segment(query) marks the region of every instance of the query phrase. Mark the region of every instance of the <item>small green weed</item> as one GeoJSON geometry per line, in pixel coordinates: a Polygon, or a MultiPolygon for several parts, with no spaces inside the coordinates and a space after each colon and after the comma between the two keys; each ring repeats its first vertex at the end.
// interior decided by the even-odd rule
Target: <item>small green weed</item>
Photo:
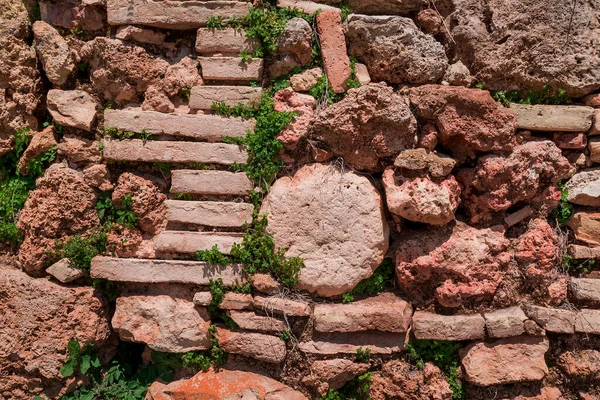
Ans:
{"type": "Polygon", "coordinates": [[[56,249],[51,254],[52,260],[58,260],[64,258],[68,258],[72,266],[80,269],[89,276],[91,261],[96,255],[105,253],[107,245],[107,236],[104,231],[98,230],[85,237],[80,234],[70,237],[65,241],[56,241],[56,249]]]}
{"type": "Polygon", "coordinates": [[[132,139],[135,135],[135,133],[130,131],[122,131],[115,127],[108,127],[103,129],[103,134],[115,138],[119,140],[123,140],[132,139]]]}
{"type": "Polygon", "coordinates": [[[340,4],[341,16],[342,21],[346,21],[348,17],[351,13],[351,10],[346,0],[340,4]]]}
{"type": "Polygon", "coordinates": [[[242,63],[246,63],[252,60],[253,56],[252,54],[246,53],[248,52],[244,49],[239,55],[239,56],[241,59],[242,63]]]}
{"type": "Polygon", "coordinates": [[[67,349],[69,354],[64,364],[60,369],[61,375],[65,377],[72,377],[78,368],[81,374],[85,375],[93,369],[99,369],[101,365],[100,360],[93,350],[93,346],[87,346],[83,352],[80,343],[75,340],[71,340],[68,342],[67,349]]]}
{"type": "Polygon", "coordinates": [[[178,94],[179,96],[183,101],[186,105],[189,101],[191,92],[191,88],[184,88],[180,90],[178,94]]]}
{"type": "Polygon", "coordinates": [[[371,354],[371,350],[368,348],[363,349],[362,347],[359,347],[356,352],[355,360],[359,363],[369,363],[370,361],[371,354]]]}
{"type": "MultiPolygon", "coordinates": [[[[490,91],[493,98],[507,108],[510,103],[527,104],[552,104],[556,105],[561,104],[568,104],[573,101],[566,95],[566,91],[561,88],[554,90],[548,85],[546,84],[541,91],[537,92],[531,91],[490,91]]],[[[483,84],[477,83],[475,87],[483,89],[483,84]]]]}
{"type": "Polygon", "coordinates": [[[423,369],[426,362],[431,362],[440,368],[446,375],[449,384],[453,393],[453,400],[462,400],[466,397],[462,386],[457,379],[459,366],[457,352],[461,345],[460,343],[443,341],[416,340],[405,345],[408,359],[415,364],[418,368],[423,369]]]}
{"type": "Polygon", "coordinates": [[[556,220],[560,224],[566,224],[571,217],[574,213],[573,207],[568,201],[568,190],[562,182],[558,182],[558,187],[561,192],[561,197],[557,206],[551,211],[550,216],[556,220]]]}
{"type": "Polygon", "coordinates": [[[112,192],[103,192],[95,205],[100,219],[104,223],[108,222],[110,223],[115,222],[124,226],[137,226],[137,216],[132,210],[132,195],[128,194],[123,197],[120,208],[115,207],[112,201],[112,192]]]}
{"type": "Polygon", "coordinates": [[[323,103],[332,104],[338,101],[342,98],[342,95],[335,93],[328,80],[324,73],[318,80],[315,86],[309,90],[310,95],[314,97],[317,101],[317,103],[323,103]]]}
{"type": "Polygon", "coordinates": [[[227,22],[225,22],[223,17],[220,17],[210,16],[206,24],[208,28],[219,29],[223,29],[227,27],[229,27],[228,26],[227,22]]]}
{"type": "Polygon", "coordinates": [[[369,400],[369,394],[373,373],[371,372],[367,372],[349,381],[341,388],[337,390],[330,389],[327,394],[319,398],[319,400],[369,400]]]}
{"type": "Polygon", "coordinates": [[[291,341],[292,336],[291,332],[287,330],[284,330],[280,332],[280,339],[285,342],[287,343],[290,339],[291,341]]]}
{"type": "Polygon", "coordinates": [[[43,153],[39,155],[30,161],[27,165],[27,170],[29,171],[29,175],[38,176],[42,175],[47,166],[55,160],[57,152],[57,146],[54,146],[49,149],[43,153]]]}
{"type": "Polygon", "coordinates": [[[573,274],[585,274],[589,273],[590,269],[595,263],[595,259],[581,260],[575,260],[572,256],[568,254],[564,254],[562,258],[562,268],[566,273],[573,274]]]}
{"type": "Polygon", "coordinates": [[[151,140],[153,135],[150,133],[146,132],[145,128],[144,130],[143,128],[142,130],[139,134],[139,136],[143,143],[145,143],[149,140],[151,140]]]}
{"type": "Polygon", "coordinates": [[[194,256],[197,261],[201,261],[206,262],[211,265],[225,265],[231,263],[231,259],[223,254],[219,249],[217,245],[214,245],[211,249],[205,250],[197,251],[194,256]]]}
{"type": "Polygon", "coordinates": [[[348,88],[348,89],[353,88],[359,88],[361,85],[359,81],[356,77],[357,69],[356,70],[356,65],[357,61],[355,57],[350,57],[350,63],[351,77],[347,79],[345,83],[348,88]]]}
{"type": "Polygon", "coordinates": [[[156,167],[160,170],[163,174],[168,176],[171,175],[171,166],[169,163],[159,162],[155,162],[154,165],[156,167]]]}
{"type": "Polygon", "coordinates": [[[74,35],[80,37],[80,38],[86,35],[88,33],[78,24],[77,24],[69,31],[74,35]]]}
{"type": "Polygon", "coordinates": [[[387,287],[394,287],[394,278],[395,272],[393,263],[391,259],[384,259],[380,266],[376,269],[372,276],[359,282],[354,289],[342,295],[343,302],[346,303],[354,301],[355,297],[365,295],[370,296],[374,296],[382,292],[387,287]]]}

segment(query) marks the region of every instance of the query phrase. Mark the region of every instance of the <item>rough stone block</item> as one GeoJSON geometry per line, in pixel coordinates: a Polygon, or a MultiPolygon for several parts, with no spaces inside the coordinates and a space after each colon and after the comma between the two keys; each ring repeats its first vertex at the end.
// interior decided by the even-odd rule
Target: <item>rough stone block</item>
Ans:
{"type": "Polygon", "coordinates": [[[319,13],[316,18],[319,37],[323,59],[323,63],[326,74],[334,92],[339,93],[345,92],[347,88],[345,83],[347,79],[351,77],[350,62],[347,52],[346,41],[343,30],[341,17],[339,12],[330,10],[319,13]]]}
{"type": "Polygon", "coordinates": [[[238,325],[240,329],[267,332],[281,332],[287,329],[285,323],[281,320],[271,317],[258,315],[253,312],[247,312],[231,311],[227,313],[231,319],[238,325]]]}
{"type": "Polygon", "coordinates": [[[463,315],[445,316],[421,311],[417,311],[413,316],[413,333],[417,339],[456,341],[484,339],[485,334],[485,319],[480,315],[463,315]]]}
{"type": "Polygon", "coordinates": [[[517,120],[517,128],[535,131],[550,131],[554,132],[558,131],[569,132],[586,132],[591,128],[594,109],[586,106],[539,105],[527,105],[511,103],[509,108],[515,113],[517,120]]]}
{"type": "Polygon", "coordinates": [[[600,310],[584,309],[577,313],[575,320],[575,332],[582,333],[593,334],[597,335],[600,334],[600,310]]]}
{"type": "Polygon", "coordinates": [[[356,355],[357,349],[360,348],[364,349],[369,348],[372,354],[389,354],[401,352],[404,348],[406,341],[406,333],[377,332],[354,332],[350,333],[336,332],[338,333],[318,334],[313,335],[313,340],[306,342],[302,342],[298,344],[298,349],[306,353],[321,355],[332,355],[347,354],[356,355]]]}
{"type": "Polygon", "coordinates": [[[202,78],[207,81],[258,81],[262,79],[263,65],[263,59],[254,58],[243,63],[241,58],[237,57],[197,57],[202,69],[202,78]]]}
{"type": "Polygon", "coordinates": [[[215,227],[241,227],[244,223],[251,222],[254,208],[253,204],[232,202],[192,201],[168,200],[165,202],[167,209],[167,218],[169,222],[192,224],[215,227]]]}
{"type": "Polygon", "coordinates": [[[196,86],[191,89],[189,104],[190,109],[211,110],[213,102],[221,102],[231,106],[242,104],[248,106],[254,104],[258,105],[262,95],[262,88],[258,88],[246,86],[196,86]]]}
{"type": "Polygon", "coordinates": [[[576,312],[567,310],[530,305],[525,308],[527,316],[537,323],[548,332],[561,333],[565,333],[570,334],[574,333],[574,327],[576,316],[576,312]]]}
{"type": "Polygon", "coordinates": [[[309,316],[311,313],[310,305],[302,301],[291,300],[279,297],[272,297],[254,296],[254,305],[255,309],[264,311],[270,314],[275,314],[289,316],[309,316]]]}
{"type": "Polygon", "coordinates": [[[572,244],[567,247],[568,254],[572,256],[574,259],[581,260],[593,259],[595,260],[600,259],[600,248],[596,247],[590,247],[572,244]]]}
{"type": "Polygon", "coordinates": [[[46,269],[46,272],[54,277],[62,283],[66,283],[71,282],[84,276],[84,273],[81,269],[71,266],[68,258],[63,258],[46,269]]]}
{"type": "Polygon", "coordinates": [[[517,336],[523,334],[525,330],[523,325],[524,321],[528,319],[527,317],[520,307],[517,306],[486,313],[484,315],[488,335],[493,338],[503,338],[517,336]]]}
{"type": "Polygon", "coordinates": [[[248,195],[253,188],[252,182],[250,181],[245,173],[237,173],[225,171],[214,171],[174,170],[172,172],[171,193],[184,193],[208,195],[248,195]]]}
{"type": "Polygon", "coordinates": [[[163,231],[154,237],[154,243],[156,250],[160,252],[177,253],[185,253],[192,254],[202,250],[210,250],[216,245],[222,253],[229,254],[234,243],[241,243],[244,234],[235,233],[199,232],[175,231],[163,231]]]}
{"type": "Polygon", "coordinates": [[[232,292],[227,292],[222,300],[219,305],[219,308],[226,310],[244,310],[251,309],[253,304],[253,299],[251,294],[238,293],[232,292]]]}
{"type": "Polygon", "coordinates": [[[225,351],[229,353],[241,355],[270,363],[280,363],[285,359],[286,353],[286,349],[285,342],[278,337],[259,333],[238,332],[234,332],[221,328],[217,328],[217,337],[220,347],[225,351]]]}
{"type": "Polygon", "coordinates": [[[250,54],[260,47],[260,43],[254,39],[246,37],[243,29],[229,28],[222,29],[206,28],[200,28],[197,33],[195,49],[199,54],[226,53],[231,53],[237,55],[244,51],[250,54]]]}
{"type": "Polygon", "coordinates": [[[577,301],[581,301],[600,302],[600,279],[580,278],[571,278],[570,281],[571,297],[577,301]]]}

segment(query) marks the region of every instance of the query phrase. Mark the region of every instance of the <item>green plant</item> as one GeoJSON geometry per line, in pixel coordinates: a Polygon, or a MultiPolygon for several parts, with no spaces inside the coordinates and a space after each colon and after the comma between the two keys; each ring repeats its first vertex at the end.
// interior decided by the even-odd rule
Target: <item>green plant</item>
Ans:
{"type": "Polygon", "coordinates": [[[210,16],[208,20],[206,25],[208,28],[219,29],[223,29],[227,27],[228,25],[224,20],[224,18],[219,16],[220,17],[210,16]]]}
{"type": "Polygon", "coordinates": [[[181,99],[183,100],[183,102],[187,104],[189,101],[191,92],[191,88],[184,88],[180,90],[178,94],[181,99]]]}
{"type": "Polygon", "coordinates": [[[231,263],[231,259],[223,254],[219,249],[217,245],[214,245],[211,249],[205,250],[197,251],[194,256],[197,261],[202,261],[212,265],[225,265],[231,263]]]}
{"type": "Polygon", "coordinates": [[[558,182],[558,187],[561,192],[561,196],[558,205],[551,211],[550,216],[556,220],[560,224],[566,224],[571,217],[574,213],[573,207],[568,201],[568,190],[562,182],[558,182]]]}
{"type": "MultiPolygon", "coordinates": [[[[250,106],[242,104],[238,104],[234,106],[230,106],[223,102],[213,102],[211,107],[215,114],[226,117],[240,117],[248,119],[250,118],[254,118],[256,114],[256,108],[254,104],[250,106]]],[[[230,137],[225,139],[231,139],[230,137]]]]}
{"type": "Polygon", "coordinates": [[[103,223],[110,223],[115,222],[124,226],[137,226],[137,216],[132,210],[132,195],[130,194],[124,195],[119,208],[115,207],[112,201],[112,192],[103,192],[100,196],[96,204],[96,208],[100,219],[103,223]]]}
{"type": "Polygon", "coordinates": [[[354,301],[355,297],[363,295],[374,296],[382,292],[387,287],[393,287],[395,281],[394,280],[395,273],[393,263],[391,259],[384,259],[380,266],[375,270],[372,276],[359,282],[352,290],[343,294],[342,299],[344,303],[354,301]]]}
{"type": "Polygon", "coordinates": [[[350,63],[351,77],[347,79],[345,83],[348,88],[357,88],[361,86],[360,82],[359,81],[356,77],[357,69],[356,70],[356,65],[357,61],[355,57],[350,57],[350,63]]]}
{"type": "Polygon", "coordinates": [[[367,372],[349,381],[341,388],[337,390],[330,388],[326,395],[319,398],[319,400],[369,400],[369,394],[373,373],[371,372],[367,372]]]}
{"type": "Polygon", "coordinates": [[[458,380],[458,370],[459,366],[457,352],[461,345],[460,343],[444,341],[416,340],[409,343],[405,346],[407,356],[410,362],[414,362],[418,368],[423,369],[426,362],[432,362],[444,372],[453,392],[453,400],[463,400],[465,395],[462,386],[458,380]]]}
{"type": "Polygon", "coordinates": [[[119,140],[123,140],[132,139],[135,135],[135,133],[130,131],[122,131],[115,127],[107,127],[102,130],[102,134],[110,136],[119,140]]]}
{"type": "Polygon", "coordinates": [[[54,161],[56,157],[57,151],[57,146],[52,146],[51,148],[34,158],[27,164],[27,170],[29,171],[28,175],[38,176],[42,175],[46,167],[54,161]]]}
{"type": "Polygon", "coordinates": [[[357,348],[357,349],[355,358],[356,362],[363,363],[368,363],[370,362],[371,352],[369,348],[365,348],[364,351],[362,347],[357,348]]]}
{"type": "Polygon", "coordinates": [[[155,162],[154,165],[156,167],[164,174],[166,175],[170,175],[171,173],[171,165],[167,163],[161,162],[155,162]]]}
{"type": "Polygon", "coordinates": [[[139,134],[139,136],[143,143],[145,143],[149,140],[151,140],[153,135],[145,130],[146,129],[142,129],[142,130],[139,134]]]}
{"type": "MultiPolygon", "coordinates": [[[[555,90],[546,84],[541,91],[490,91],[493,98],[507,108],[510,103],[529,104],[568,104],[572,102],[570,98],[566,95],[566,91],[561,88],[555,90]]],[[[475,87],[483,89],[483,84],[477,83],[475,87]]]]}
{"type": "Polygon", "coordinates": [[[345,1],[340,4],[341,16],[342,21],[346,21],[348,17],[351,12],[351,10],[347,2],[345,1]]]}
{"type": "Polygon", "coordinates": [[[100,360],[93,350],[93,346],[87,346],[83,352],[80,343],[75,340],[71,340],[68,342],[67,349],[69,354],[66,361],[60,369],[61,376],[68,377],[73,376],[73,375],[78,367],[81,374],[86,375],[91,369],[100,367],[100,360]]]}
{"type": "Polygon", "coordinates": [[[309,90],[310,95],[316,99],[318,103],[322,103],[333,104],[341,99],[342,95],[335,93],[328,80],[324,73],[318,80],[315,86],[309,90]]]}
{"type": "Polygon", "coordinates": [[[80,234],[72,236],[67,239],[62,241],[56,240],[55,243],[56,247],[54,251],[50,253],[51,259],[56,260],[64,258],[69,259],[71,265],[82,270],[88,277],[91,264],[91,260],[97,255],[105,252],[107,244],[107,235],[103,230],[91,232],[86,238],[80,234]]]}
{"type": "Polygon", "coordinates": [[[564,254],[561,262],[563,270],[567,273],[578,273],[585,274],[589,273],[590,269],[595,263],[595,259],[580,260],[574,259],[570,254],[564,254]]]}
{"type": "Polygon", "coordinates": [[[292,336],[291,332],[287,330],[284,330],[280,332],[280,339],[285,342],[288,342],[292,337],[292,336]]]}
{"type": "Polygon", "coordinates": [[[252,60],[253,56],[252,54],[246,53],[248,52],[244,49],[239,55],[239,56],[241,59],[242,63],[246,63],[252,60]]]}
{"type": "Polygon", "coordinates": [[[77,24],[69,31],[74,35],[80,37],[82,37],[86,35],[88,33],[78,24],[77,24]]]}

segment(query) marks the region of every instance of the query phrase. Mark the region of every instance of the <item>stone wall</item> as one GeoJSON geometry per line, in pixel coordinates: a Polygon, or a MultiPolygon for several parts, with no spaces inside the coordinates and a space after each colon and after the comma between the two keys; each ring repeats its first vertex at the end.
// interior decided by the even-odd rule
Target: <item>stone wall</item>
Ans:
{"type": "Polygon", "coordinates": [[[0,155],[16,165],[0,164],[0,224],[16,224],[21,240],[0,243],[0,344],[0,399],[57,398],[90,382],[79,375],[66,378],[59,373],[70,338],[97,348],[106,367],[118,343],[133,346],[145,364],[156,362],[150,354],[202,352],[219,347],[228,354],[227,363],[204,372],[177,367],[174,381],[158,380],[148,387],[147,399],[284,399],[355,398],[343,391],[365,379],[368,389],[351,394],[359,399],[600,399],[600,277],[595,263],[600,254],[600,74],[598,6],[591,0],[569,4],[556,0],[535,4],[518,0],[410,0],[328,1],[278,0],[276,5],[234,1],[73,0],[69,2],[6,0],[0,6],[0,155]],[[32,178],[26,203],[9,215],[4,197],[12,175],[32,178]],[[287,259],[303,263],[292,286],[288,274],[264,260],[271,238],[287,259]],[[255,34],[259,19],[247,18],[257,9],[269,10],[279,32],[269,49],[266,33],[255,34]],[[96,240],[100,234],[105,245],[85,259],[63,249],[68,240],[96,240]],[[49,151],[56,152],[35,182],[35,160],[49,151]],[[269,221],[261,241],[248,244],[263,216],[269,221]],[[21,150],[14,132],[27,127],[28,146],[21,150]],[[265,142],[276,137],[278,165],[265,142]],[[285,115],[291,122],[273,132],[285,115]],[[240,249],[253,253],[241,262],[240,249]],[[263,166],[277,166],[270,176],[263,166]]]}

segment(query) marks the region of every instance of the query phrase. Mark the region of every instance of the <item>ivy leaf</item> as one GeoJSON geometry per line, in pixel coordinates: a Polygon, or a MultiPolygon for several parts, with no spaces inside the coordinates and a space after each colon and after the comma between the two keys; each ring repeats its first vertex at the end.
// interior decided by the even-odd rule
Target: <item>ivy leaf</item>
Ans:
{"type": "Polygon", "coordinates": [[[70,355],[70,358],[75,359],[79,357],[81,351],[81,347],[79,342],[75,340],[69,340],[67,348],[70,355]]]}
{"type": "Polygon", "coordinates": [[[98,357],[94,357],[91,361],[91,365],[96,368],[100,367],[101,365],[100,359],[98,357]]]}

